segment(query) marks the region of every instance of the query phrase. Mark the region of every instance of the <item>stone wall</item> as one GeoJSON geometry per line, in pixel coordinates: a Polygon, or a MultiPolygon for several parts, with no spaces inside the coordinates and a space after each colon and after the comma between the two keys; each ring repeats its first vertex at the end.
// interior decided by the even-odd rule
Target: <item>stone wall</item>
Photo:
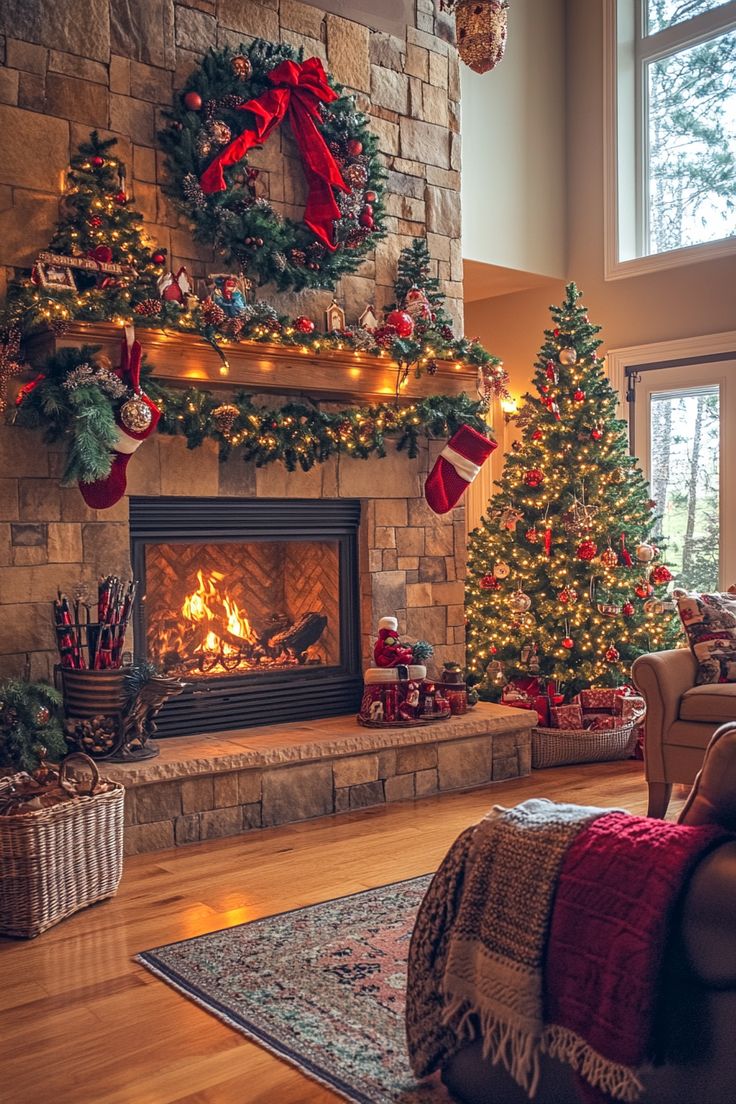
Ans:
{"type": "MultiPolygon", "coordinates": [[[[289,472],[279,463],[257,468],[236,454],[221,465],[214,441],[188,451],[185,439],[155,436],[134,454],[128,466],[128,495],[168,495],[282,498],[301,498],[356,498],[362,501],[360,540],[362,652],[367,664],[377,619],[397,612],[402,633],[431,641],[436,647],[436,662],[464,659],[463,585],[466,555],[466,531],[463,505],[440,518],[429,509],[423,495],[423,482],[443,442],[422,443],[414,461],[390,447],[384,459],[359,460],[344,456],[305,472],[289,472]]],[[[42,446],[39,434],[9,425],[0,430],[0,676],[21,674],[29,654],[32,678],[49,678],[57,658],[52,628],[51,603],[59,588],[69,594],[79,580],[96,587],[97,577],[111,573],[130,576],[129,505],[127,496],[107,511],[89,510],[76,487],[60,487],[62,455],[56,446],[42,446]]]]}
{"type": "MultiPolygon", "coordinates": [[[[118,139],[117,151],[128,165],[128,186],[154,243],[169,249],[174,269],[184,263],[195,277],[212,270],[212,255],[193,243],[190,232],[159,190],[164,165],[155,141],[163,112],[209,45],[240,44],[255,37],[284,41],[322,59],[333,76],[355,95],[379,139],[387,174],[387,237],[354,276],[342,279],[338,292],[350,320],[373,300],[379,309],[392,299],[397,256],[414,236],[426,234],[434,266],[448,296],[448,309],[460,325],[462,318],[462,266],[460,236],[459,78],[457,53],[437,32],[447,30],[434,15],[434,0],[416,0],[416,21],[402,39],[293,0],[62,0],[4,0],[0,7],[0,254],[0,273],[4,283],[15,266],[28,266],[48,241],[71,152],[93,127],[118,139]]],[[[299,218],[304,194],[296,147],[283,127],[250,160],[259,170],[274,207],[299,218]]],[[[309,292],[278,298],[282,310],[318,315],[330,296],[309,292]]]]}

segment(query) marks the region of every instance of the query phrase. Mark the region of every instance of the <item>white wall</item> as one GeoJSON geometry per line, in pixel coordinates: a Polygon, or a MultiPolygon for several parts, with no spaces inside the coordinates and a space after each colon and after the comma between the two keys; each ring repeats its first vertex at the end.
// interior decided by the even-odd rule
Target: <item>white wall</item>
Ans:
{"type": "Polygon", "coordinates": [[[565,0],[512,0],[509,10],[509,32],[505,59],[491,72],[480,76],[461,64],[463,161],[462,184],[463,226],[463,258],[551,277],[561,277],[565,270],[566,210],[565,107],[565,0]]]}

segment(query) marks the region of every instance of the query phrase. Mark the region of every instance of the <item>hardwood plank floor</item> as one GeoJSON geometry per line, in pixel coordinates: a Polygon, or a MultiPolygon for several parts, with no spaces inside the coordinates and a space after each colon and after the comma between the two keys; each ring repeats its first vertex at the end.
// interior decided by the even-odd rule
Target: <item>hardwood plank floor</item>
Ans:
{"type": "MultiPolygon", "coordinates": [[[[83,911],[30,942],[0,940],[0,1099],[5,1104],[235,1104],[330,1104],[340,1099],[177,994],[132,960],[141,950],[434,870],[457,835],[495,803],[512,805],[531,796],[625,808],[643,815],[647,806],[642,764],[631,761],[560,768],[532,773],[530,777],[470,791],[377,808],[128,859],[117,898],[83,911]]],[[[675,795],[669,815],[675,817],[685,795],[675,795]]]]}

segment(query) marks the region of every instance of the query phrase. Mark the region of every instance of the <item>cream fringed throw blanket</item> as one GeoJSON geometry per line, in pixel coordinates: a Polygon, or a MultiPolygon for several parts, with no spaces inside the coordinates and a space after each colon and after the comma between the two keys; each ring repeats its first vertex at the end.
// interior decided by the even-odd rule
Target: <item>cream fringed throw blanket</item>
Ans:
{"type": "Polygon", "coordinates": [[[512,809],[495,808],[486,818],[460,836],[441,865],[420,908],[411,943],[407,995],[407,1036],[412,1069],[420,1078],[443,1066],[473,1033],[476,1020],[482,1031],[485,1055],[504,1065],[530,1096],[536,1091],[543,1040],[543,962],[557,877],[567,849],[584,827],[611,810],[552,803],[543,799],[531,799],[512,809]]]}

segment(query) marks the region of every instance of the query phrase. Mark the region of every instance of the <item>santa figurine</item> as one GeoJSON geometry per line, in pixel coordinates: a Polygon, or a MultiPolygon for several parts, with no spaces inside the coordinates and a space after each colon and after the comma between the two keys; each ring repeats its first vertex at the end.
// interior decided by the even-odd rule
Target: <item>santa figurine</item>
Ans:
{"type": "Polygon", "coordinates": [[[414,658],[412,647],[401,643],[398,634],[398,620],[394,617],[384,617],[378,623],[378,638],[374,647],[374,660],[377,667],[386,668],[413,664],[414,658]]]}

